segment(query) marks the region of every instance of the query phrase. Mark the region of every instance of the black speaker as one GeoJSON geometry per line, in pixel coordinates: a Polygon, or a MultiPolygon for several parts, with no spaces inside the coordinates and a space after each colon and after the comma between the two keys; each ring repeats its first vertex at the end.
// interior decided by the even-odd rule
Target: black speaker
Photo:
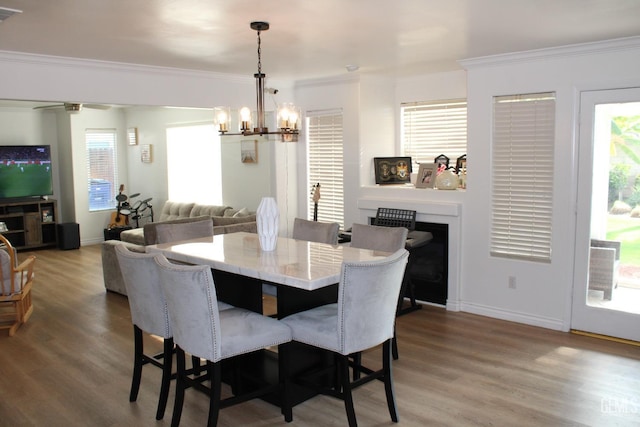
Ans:
{"type": "Polygon", "coordinates": [[[58,248],[64,250],[74,249],[78,249],[80,245],[79,224],[75,223],[61,223],[57,225],[58,229],[58,248]]]}

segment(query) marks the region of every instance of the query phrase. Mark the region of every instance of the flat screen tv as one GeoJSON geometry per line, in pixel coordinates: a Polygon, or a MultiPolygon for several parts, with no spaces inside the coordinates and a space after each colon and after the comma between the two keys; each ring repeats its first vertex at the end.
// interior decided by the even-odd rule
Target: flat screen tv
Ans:
{"type": "Polygon", "coordinates": [[[50,145],[0,145],[0,198],[4,199],[23,198],[48,195],[53,195],[53,184],[50,145]]]}

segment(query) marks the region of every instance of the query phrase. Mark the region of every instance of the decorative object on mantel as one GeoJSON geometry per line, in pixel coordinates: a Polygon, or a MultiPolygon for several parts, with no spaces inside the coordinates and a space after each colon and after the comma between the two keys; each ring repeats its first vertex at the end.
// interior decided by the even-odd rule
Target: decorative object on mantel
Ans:
{"type": "Polygon", "coordinates": [[[219,132],[221,136],[230,135],[241,135],[245,136],[254,135],[281,135],[282,142],[297,142],[300,125],[300,111],[293,104],[285,103],[278,107],[277,118],[279,131],[270,131],[265,124],[264,95],[265,91],[275,94],[277,90],[265,88],[264,83],[267,74],[262,74],[261,53],[261,41],[260,32],[269,30],[269,23],[260,21],[250,22],[250,27],[257,32],[258,72],[253,76],[256,80],[256,89],[257,109],[254,120],[252,120],[252,111],[247,107],[241,107],[239,120],[240,126],[239,133],[229,133],[230,121],[230,107],[214,107],[214,122],[218,127],[219,132]],[[251,131],[252,122],[256,124],[251,131]]]}
{"type": "Polygon", "coordinates": [[[416,188],[433,188],[435,187],[438,165],[435,163],[421,163],[419,169],[415,185],[416,188]]]}
{"type": "Polygon", "coordinates": [[[460,180],[459,188],[464,189],[466,189],[467,182],[466,184],[467,175],[466,168],[459,173],[459,182],[460,180]]]}
{"type": "Polygon", "coordinates": [[[261,248],[264,251],[273,251],[276,247],[278,235],[279,219],[279,214],[277,204],[273,197],[263,197],[256,212],[257,232],[261,248]]]}
{"type": "Polygon", "coordinates": [[[439,174],[436,178],[436,185],[437,189],[442,190],[456,190],[459,185],[459,179],[453,168],[447,168],[439,174]]]}
{"type": "Polygon", "coordinates": [[[144,163],[151,163],[152,161],[152,144],[143,144],[145,145],[141,145],[141,161],[144,163]]]}
{"type": "Polygon", "coordinates": [[[443,165],[444,165],[444,169],[448,168],[449,166],[450,158],[443,154],[440,154],[440,155],[434,158],[434,163],[438,165],[438,166],[443,165]]]}
{"type": "Polygon", "coordinates": [[[258,163],[258,151],[257,140],[242,140],[241,143],[241,163],[258,163]]]}
{"type": "Polygon", "coordinates": [[[466,154],[463,155],[457,158],[456,163],[456,173],[460,174],[461,170],[465,170],[466,172],[466,165],[467,163],[466,154]]]}
{"type": "Polygon", "coordinates": [[[401,184],[410,183],[410,175],[412,171],[412,164],[411,157],[376,157],[374,160],[375,180],[376,184],[401,184]]]}
{"type": "Polygon", "coordinates": [[[467,167],[467,163],[466,154],[465,154],[457,158],[456,163],[456,172],[458,175],[460,184],[458,185],[462,189],[466,189],[466,181],[467,167]]]}

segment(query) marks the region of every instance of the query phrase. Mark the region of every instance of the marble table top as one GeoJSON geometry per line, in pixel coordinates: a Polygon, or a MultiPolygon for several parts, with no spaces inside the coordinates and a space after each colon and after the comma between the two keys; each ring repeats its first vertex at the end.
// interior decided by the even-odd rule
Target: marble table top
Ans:
{"type": "Polygon", "coordinates": [[[216,269],[282,285],[308,290],[314,290],[339,282],[342,261],[367,261],[386,257],[390,254],[385,252],[354,248],[344,245],[331,245],[279,237],[275,251],[264,252],[260,248],[258,235],[254,233],[238,232],[209,237],[147,246],[146,251],[152,253],[160,252],[169,259],[192,264],[204,264],[216,269]]]}

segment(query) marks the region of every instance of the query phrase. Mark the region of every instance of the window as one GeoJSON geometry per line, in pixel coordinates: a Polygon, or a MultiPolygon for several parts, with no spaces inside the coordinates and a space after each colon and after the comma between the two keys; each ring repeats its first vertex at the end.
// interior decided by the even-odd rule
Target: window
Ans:
{"type": "Polygon", "coordinates": [[[401,107],[402,125],[402,133],[401,138],[403,155],[412,157],[414,171],[417,172],[417,163],[432,163],[438,155],[444,154],[452,161],[449,166],[455,166],[455,160],[467,152],[467,105],[466,100],[458,100],[411,103],[403,103],[401,107]]]}
{"type": "Polygon", "coordinates": [[[532,94],[494,97],[492,164],[492,200],[491,255],[495,256],[522,259],[541,262],[551,262],[552,210],[555,122],[555,93],[539,93],[532,94]]]}
{"type": "MultiPolygon", "coordinates": [[[[312,185],[320,184],[320,195],[321,199],[318,205],[318,221],[339,223],[342,228],[344,224],[344,196],[343,173],[343,120],[341,112],[308,112],[307,117],[308,155],[308,187],[311,191],[312,185]]],[[[308,197],[309,203],[308,207],[309,219],[313,218],[314,204],[312,197],[308,197]]]]}
{"type": "Polygon", "coordinates": [[[89,211],[94,211],[114,209],[117,205],[115,198],[118,188],[116,184],[118,180],[117,174],[116,129],[87,129],[85,133],[89,202],[89,211]]]}
{"type": "Polygon", "coordinates": [[[180,202],[195,202],[201,204],[222,205],[222,197],[221,146],[219,136],[213,124],[203,124],[171,127],[167,129],[167,159],[168,193],[169,200],[180,202]]]}

